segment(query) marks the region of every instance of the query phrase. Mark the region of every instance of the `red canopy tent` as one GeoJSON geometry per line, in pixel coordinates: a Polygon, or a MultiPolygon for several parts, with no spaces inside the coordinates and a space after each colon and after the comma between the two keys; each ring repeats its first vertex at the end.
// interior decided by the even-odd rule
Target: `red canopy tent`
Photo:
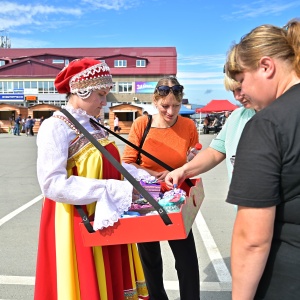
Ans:
{"type": "Polygon", "coordinates": [[[238,106],[231,103],[230,101],[226,100],[211,100],[207,105],[201,108],[197,108],[196,111],[196,113],[208,113],[219,112],[228,111],[232,111],[238,108],[238,106]]]}

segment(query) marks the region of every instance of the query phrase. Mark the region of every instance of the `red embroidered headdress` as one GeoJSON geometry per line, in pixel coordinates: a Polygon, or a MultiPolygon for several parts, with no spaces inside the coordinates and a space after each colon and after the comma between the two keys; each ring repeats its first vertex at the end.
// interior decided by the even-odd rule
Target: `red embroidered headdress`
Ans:
{"type": "Polygon", "coordinates": [[[106,63],[94,59],[88,58],[84,58],[82,59],[78,59],[73,61],[60,72],[57,76],[55,80],[55,87],[59,93],[75,93],[84,100],[89,97],[92,91],[103,88],[112,88],[113,86],[112,78],[110,74],[110,70],[106,63]]]}

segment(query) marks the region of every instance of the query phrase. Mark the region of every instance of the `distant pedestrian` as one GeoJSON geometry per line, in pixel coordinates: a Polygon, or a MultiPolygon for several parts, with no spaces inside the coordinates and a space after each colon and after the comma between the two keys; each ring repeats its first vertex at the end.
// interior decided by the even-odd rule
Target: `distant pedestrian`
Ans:
{"type": "Polygon", "coordinates": [[[33,130],[36,120],[34,119],[31,120],[30,134],[33,136],[34,136],[34,131],[33,130]]]}
{"type": "Polygon", "coordinates": [[[25,133],[25,124],[26,118],[22,118],[22,119],[20,123],[20,131],[21,133],[25,133]]]}
{"type": "Polygon", "coordinates": [[[222,116],[221,121],[222,125],[224,125],[225,124],[227,120],[230,115],[230,112],[229,111],[225,111],[224,115],[222,116]]]}
{"type": "Polygon", "coordinates": [[[114,132],[116,132],[120,133],[121,128],[119,126],[119,119],[117,115],[115,115],[114,122],[114,132]]]}
{"type": "Polygon", "coordinates": [[[29,136],[31,133],[31,129],[33,125],[33,121],[31,117],[32,116],[28,116],[25,122],[25,130],[26,136],[29,136]]]}
{"type": "Polygon", "coordinates": [[[40,121],[40,126],[44,120],[44,116],[41,116],[40,121]]]}
{"type": "Polygon", "coordinates": [[[20,136],[20,128],[22,120],[21,114],[20,113],[17,119],[15,119],[14,132],[13,130],[14,135],[16,135],[20,136]]]}

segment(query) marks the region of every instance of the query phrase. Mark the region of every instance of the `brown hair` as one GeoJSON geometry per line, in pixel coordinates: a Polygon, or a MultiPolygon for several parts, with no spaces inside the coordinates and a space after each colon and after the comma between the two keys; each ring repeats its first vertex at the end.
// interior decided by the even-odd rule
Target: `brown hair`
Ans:
{"type": "MultiPolygon", "coordinates": [[[[167,76],[162,78],[161,78],[158,82],[155,88],[153,96],[153,100],[156,101],[164,97],[158,94],[157,87],[164,85],[169,85],[171,82],[172,86],[177,85],[181,85],[175,76],[167,76]]],[[[183,98],[184,93],[180,93],[182,94],[174,95],[177,101],[181,103],[183,98]]]]}
{"type": "Polygon", "coordinates": [[[234,45],[230,50],[227,57],[227,61],[225,67],[226,73],[229,77],[234,78],[236,74],[240,73],[247,69],[250,70],[255,70],[258,66],[259,61],[261,57],[266,56],[282,60],[288,62],[300,78],[300,22],[296,19],[292,19],[282,28],[271,25],[262,25],[255,28],[243,37],[239,43],[234,45]]]}

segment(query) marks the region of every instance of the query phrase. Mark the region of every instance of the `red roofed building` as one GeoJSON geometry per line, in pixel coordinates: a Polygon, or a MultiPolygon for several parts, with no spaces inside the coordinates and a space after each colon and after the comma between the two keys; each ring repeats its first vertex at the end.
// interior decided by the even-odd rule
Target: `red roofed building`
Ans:
{"type": "MultiPolygon", "coordinates": [[[[148,104],[152,102],[152,94],[157,81],[162,77],[168,75],[176,76],[177,72],[177,53],[175,47],[119,47],[115,48],[26,48],[22,49],[6,48],[0,48],[0,103],[11,105],[11,107],[19,106],[27,108],[44,103],[43,110],[32,110],[33,118],[38,119],[42,116],[46,118],[50,117],[53,112],[53,105],[59,109],[61,105],[67,104],[65,95],[58,94],[54,85],[54,81],[57,74],[74,59],[85,57],[91,57],[106,62],[111,71],[115,85],[111,92],[107,97],[107,101],[115,105],[124,104],[148,104]]],[[[0,120],[6,120],[8,113],[14,120],[14,116],[19,113],[16,111],[0,111],[0,120]]],[[[118,115],[120,121],[127,121],[132,120],[133,115],[123,112],[118,115]]],[[[104,111],[101,111],[100,118],[104,120],[104,111]]],[[[108,116],[108,108],[105,108],[107,116],[108,116]]]]}
{"type": "Polygon", "coordinates": [[[153,92],[153,85],[164,75],[177,75],[177,53],[175,47],[120,47],[118,48],[48,48],[0,49],[0,102],[28,106],[35,104],[43,103],[57,105],[61,105],[65,103],[65,99],[64,95],[59,95],[54,86],[54,79],[61,69],[70,62],[75,59],[85,57],[92,57],[106,62],[110,68],[112,73],[115,86],[111,93],[108,97],[108,101],[119,103],[135,102],[148,103],[152,100],[149,94],[153,92]]]}

